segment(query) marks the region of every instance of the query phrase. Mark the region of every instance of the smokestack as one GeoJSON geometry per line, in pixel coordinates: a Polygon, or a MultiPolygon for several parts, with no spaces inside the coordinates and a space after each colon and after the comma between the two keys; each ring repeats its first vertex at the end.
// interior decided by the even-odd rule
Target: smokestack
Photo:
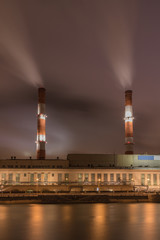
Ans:
{"type": "Polygon", "coordinates": [[[133,139],[133,121],[134,117],[133,117],[132,100],[132,90],[128,90],[126,91],[125,92],[125,119],[124,117],[125,123],[125,143],[126,147],[125,154],[133,154],[134,150],[133,152],[133,144],[134,146],[133,139]]]}
{"type": "Polygon", "coordinates": [[[37,143],[36,141],[37,147],[37,159],[45,159],[45,152],[46,136],[46,132],[45,127],[46,123],[45,105],[45,88],[39,88],[38,91],[38,107],[37,124],[37,143]]]}

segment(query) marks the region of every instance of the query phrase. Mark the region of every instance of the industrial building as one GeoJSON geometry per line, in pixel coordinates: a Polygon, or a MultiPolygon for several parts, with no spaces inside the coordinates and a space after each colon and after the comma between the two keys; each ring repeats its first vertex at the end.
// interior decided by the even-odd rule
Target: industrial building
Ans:
{"type": "Polygon", "coordinates": [[[132,96],[132,91],[128,89],[125,93],[125,145],[126,147],[125,154],[68,154],[67,159],[47,159],[45,150],[46,138],[46,130],[45,93],[45,88],[38,88],[38,103],[37,126],[37,138],[36,142],[37,150],[37,159],[16,159],[16,157],[10,157],[12,159],[0,160],[0,180],[1,186],[8,185],[37,185],[35,184],[44,185],[80,184],[89,185],[123,185],[146,186],[152,189],[159,189],[160,183],[160,155],[140,155],[134,154],[133,129],[133,121],[132,96]]]}

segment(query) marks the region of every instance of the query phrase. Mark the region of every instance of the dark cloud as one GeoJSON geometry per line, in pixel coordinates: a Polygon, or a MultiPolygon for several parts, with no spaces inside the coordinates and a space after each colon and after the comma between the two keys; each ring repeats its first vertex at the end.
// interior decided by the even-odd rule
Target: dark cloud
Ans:
{"type": "Polygon", "coordinates": [[[47,95],[48,107],[53,107],[55,110],[60,111],[68,112],[70,115],[70,112],[78,111],[83,112],[86,114],[91,114],[91,115],[95,113],[96,114],[100,111],[105,111],[105,107],[106,107],[103,102],[99,102],[93,99],[86,98],[82,96],[77,96],[70,90],[66,88],[67,89],[64,89],[61,87],[54,86],[52,91],[47,91],[47,95]]]}

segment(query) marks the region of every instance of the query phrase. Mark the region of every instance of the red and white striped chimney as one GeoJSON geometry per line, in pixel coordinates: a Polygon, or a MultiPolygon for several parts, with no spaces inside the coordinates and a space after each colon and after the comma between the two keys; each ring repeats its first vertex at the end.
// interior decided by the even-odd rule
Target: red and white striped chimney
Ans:
{"type": "Polygon", "coordinates": [[[46,135],[46,122],[45,105],[45,88],[39,88],[38,91],[38,107],[37,124],[37,143],[36,141],[37,147],[37,159],[45,159],[45,153],[46,135]]]}
{"type": "Polygon", "coordinates": [[[134,153],[133,146],[134,145],[133,140],[133,121],[134,117],[133,117],[132,100],[132,90],[129,90],[125,91],[125,119],[124,117],[125,123],[125,145],[126,147],[125,154],[132,154],[134,153]]]}

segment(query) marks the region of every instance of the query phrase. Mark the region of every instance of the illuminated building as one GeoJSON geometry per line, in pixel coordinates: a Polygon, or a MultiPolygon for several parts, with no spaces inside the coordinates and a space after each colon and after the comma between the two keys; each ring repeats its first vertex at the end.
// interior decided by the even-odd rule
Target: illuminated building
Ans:
{"type": "Polygon", "coordinates": [[[36,184],[38,183],[42,185],[46,184],[47,185],[59,184],[72,182],[77,183],[97,184],[97,183],[105,185],[114,184],[116,185],[121,184],[130,184],[140,186],[140,185],[145,186],[146,185],[152,188],[159,188],[160,182],[160,155],[143,155],[133,154],[133,123],[132,100],[132,90],[125,91],[125,139],[126,149],[125,154],[68,154],[67,159],[65,160],[57,158],[58,159],[47,159],[45,155],[45,146],[46,142],[45,123],[46,118],[45,107],[45,89],[41,87],[38,91],[39,102],[38,100],[38,113],[37,120],[38,118],[37,135],[37,159],[16,159],[16,157],[10,157],[12,159],[0,160],[0,181],[1,185],[36,184]]]}

